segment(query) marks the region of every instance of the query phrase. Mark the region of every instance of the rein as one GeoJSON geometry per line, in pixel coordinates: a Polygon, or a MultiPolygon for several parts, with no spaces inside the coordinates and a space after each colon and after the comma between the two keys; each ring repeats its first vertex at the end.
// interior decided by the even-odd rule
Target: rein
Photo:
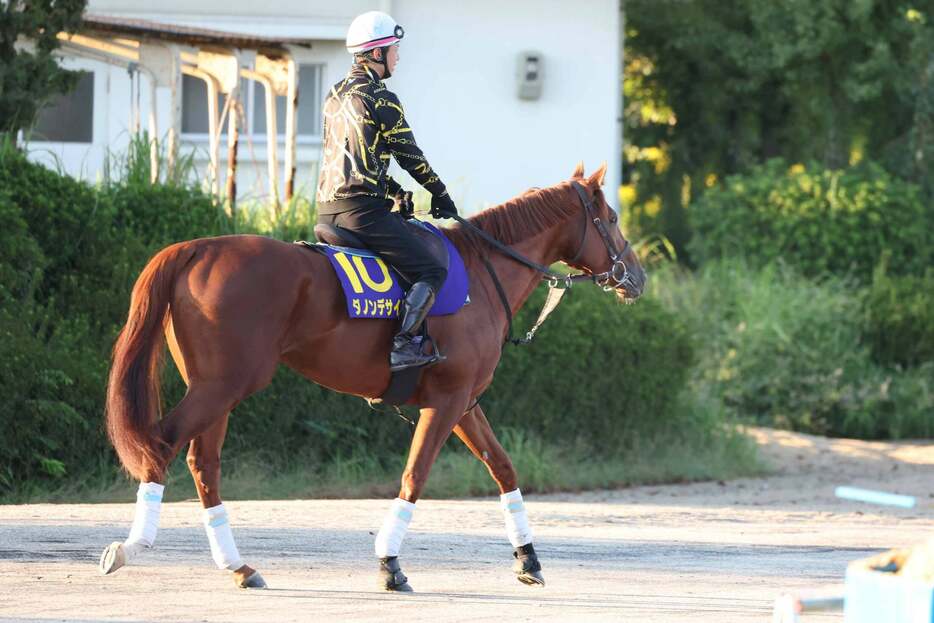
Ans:
{"type": "Polygon", "coordinates": [[[506,256],[544,275],[548,281],[549,291],[538,319],[524,338],[512,338],[513,317],[506,293],[491,263],[486,255],[481,255],[481,259],[492,279],[507,316],[507,335],[503,343],[510,343],[517,346],[530,344],[536,332],[550,314],[556,309],[564,294],[576,282],[590,281],[608,291],[630,283],[630,274],[622,259],[629,249],[629,244],[627,240],[622,250],[618,251],[605,225],[600,218],[596,216],[592,203],[581,185],[575,181],[571,183],[577,193],[584,208],[581,237],[577,251],[570,262],[576,261],[582,253],[588,229],[588,217],[595,226],[605,245],[610,259],[613,263],[609,271],[597,274],[580,273],[573,275],[563,275],[529,259],[497,240],[485,231],[458,215],[451,215],[455,220],[506,256]]]}

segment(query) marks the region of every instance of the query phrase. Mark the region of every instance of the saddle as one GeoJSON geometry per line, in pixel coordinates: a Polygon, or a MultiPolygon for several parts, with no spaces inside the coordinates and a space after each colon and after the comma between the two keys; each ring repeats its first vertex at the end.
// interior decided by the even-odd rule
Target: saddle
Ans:
{"type": "MultiPolygon", "coordinates": [[[[345,295],[349,318],[394,318],[399,316],[399,306],[405,295],[399,276],[375,253],[366,248],[365,244],[350,230],[333,225],[317,224],[314,229],[318,243],[300,242],[306,246],[327,256],[340,281],[345,295]]],[[[447,278],[437,294],[435,301],[428,316],[446,315],[455,313],[468,302],[468,278],[462,259],[457,250],[441,231],[430,224],[411,219],[404,222],[429,252],[447,269],[447,278]]]]}
{"type": "MultiPolygon", "coordinates": [[[[317,242],[298,241],[303,245],[328,257],[341,283],[347,304],[348,314],[350,318],[381,318],[386,319],[398,317],[400,304],[405,294],[397,274],[363,243],[352,231],[335,225],[318,224],[313,228],[317,242]]],[[[452,315],[469,302],[467,272],[459,252],[440,230],[429,224],[412,219],[404,221],[425,247],[448,270],[448,276],[437,295],[428,316],[452,315]]],[[[409,368],[392,374],[389,385],[379,399],[369,401],[397,406],[407,402],[417,386],[422,368],[409,368]]],[[[427,333],[427,320],[422,326],[422,337],[426,346],[434,347],[427,333]]]]}
{"type": "MultiPolygon", "coordinates": [[[[368,250],[365,244],[351,231],[342,227],[326,224],[317,224],[314,228],[315,237],[321,243],[344,248],[368,250]]],[[[406,226],[414,233],[425,247],[447,270],[450,266],[450,259],[447,247],[442,239],[425,225],[418,221],[405,221],[406,226]]]]}

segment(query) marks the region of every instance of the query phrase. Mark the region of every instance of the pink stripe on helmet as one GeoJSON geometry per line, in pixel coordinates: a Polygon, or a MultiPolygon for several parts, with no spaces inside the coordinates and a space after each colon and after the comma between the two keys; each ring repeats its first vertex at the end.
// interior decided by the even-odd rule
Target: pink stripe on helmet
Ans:
{"type": "Polygon", "coordinates": [[[370,44],[377,45],[381,45],[387,43],[394,42],[398,41],[397,37],[391,36],[386,38],[375,40],[368,43],[370,44]]]}
{"type": "Polygon", "coordinates": [[[353,49],[366,50],[391,44],[399,41],[398,37],[392,36],[374,40],[353,46],[353,49]]]}

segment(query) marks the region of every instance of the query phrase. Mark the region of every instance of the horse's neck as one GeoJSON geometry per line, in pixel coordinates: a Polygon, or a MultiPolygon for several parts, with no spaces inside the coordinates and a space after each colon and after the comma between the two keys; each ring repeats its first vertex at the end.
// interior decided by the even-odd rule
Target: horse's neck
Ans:
{"type": "MultiPolygon", "coordinates": [[[[541,273],[514,260],[501,253],[493,251],[489,254],[490,261],[505,292],[512,314],[516,314],[544,277],[541,273]]],[[[541,265],[548,266],[557,261],[560,243],[557,239],[555,227],[524,241],[511,246],[515,251],[532,261],[541,265]]],[[[494,287],[491,290],[493,297],[491,304],[499,311],[502,307],[502,303],[494,287]]],[[[486,274],[486,270],[481,271],[486,274]]]]}

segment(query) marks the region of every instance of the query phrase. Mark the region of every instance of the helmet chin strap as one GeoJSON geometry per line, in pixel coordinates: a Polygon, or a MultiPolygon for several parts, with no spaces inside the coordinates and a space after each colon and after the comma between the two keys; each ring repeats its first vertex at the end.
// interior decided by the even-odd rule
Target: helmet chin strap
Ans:
{"type": "Polygon", "coordinates": [[[376,48],[365,53],[364,58],[369,61],[383,66],[384,72],[381,79],[386,79],[391,77],[392,73],[389,68],[388,63],[388,54],[390,46],[384,46],[386,47],[376,48]],[[374,49],[380,49],[382,60],[375,59],[372,53],[374,49]]]}
{"type": "Polygon", "coordinates": [[[388,63],[388,55],[390,46],[386,46],[378,49],[382,50],[381,51],[382,60],[377,62],[381,64],[384,68],[384,73],[381,79],[386,79],[391,77],[392,73],[389,68],[388,63]]]}

